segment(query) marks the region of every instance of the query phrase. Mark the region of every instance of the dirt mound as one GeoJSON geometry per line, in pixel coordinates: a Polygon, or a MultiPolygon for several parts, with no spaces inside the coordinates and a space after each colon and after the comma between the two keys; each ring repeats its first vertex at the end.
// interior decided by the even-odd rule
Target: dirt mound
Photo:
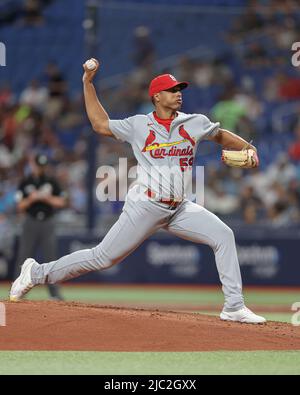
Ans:
{"type": "Polygon", "coordinates": [[[72,303],[41,301],[42,302],[23,301],[18,303],[5,303],[7,315],[6,327],[0,327],[0,350],[75,350],[114,351],[204,351],[227,350],[300,350],[300,327],[295,327],[289,324],[273,322],[261,325],[252,325],[222,322],[219,318],[205,315],[177,312],[128,308],[77,303],[72,303]]]}

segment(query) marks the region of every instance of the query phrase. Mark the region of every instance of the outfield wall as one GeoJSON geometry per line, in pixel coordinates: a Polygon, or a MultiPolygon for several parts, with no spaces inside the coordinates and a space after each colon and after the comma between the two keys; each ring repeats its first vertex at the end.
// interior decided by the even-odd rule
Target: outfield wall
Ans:
{"type": "MultiPolygon", "coordinates": [[[[145,241],[134,253],[125,259],[122,263],[104,271],[91,273],[72,281],[87,281],[109,283],[119,283],[200,284],[219,284],[213,252],[209,247],[188,242],[174,237],[170,237],[167,233],[161,232],[145,241]]],[[[267,232],[260,229],[255,232],[243,231],[236,232],[236,238],[239,260],[241,267],[244,284],[253,285],[267,285],[300,286],[300,260],[299,256],[300,238],[298,229],[288,232],[271,231],[267,232]]],[[[75,236],[65,235],[58,238],[59,256],[81,249],[90,248],[96,245],[100,240],[95,236],[75,236]]],[[[14,257],[17,251],[17,242],[14,255],[10,260],[0,256],[0,279],[8,280],[12,278],[14,257]]]]}

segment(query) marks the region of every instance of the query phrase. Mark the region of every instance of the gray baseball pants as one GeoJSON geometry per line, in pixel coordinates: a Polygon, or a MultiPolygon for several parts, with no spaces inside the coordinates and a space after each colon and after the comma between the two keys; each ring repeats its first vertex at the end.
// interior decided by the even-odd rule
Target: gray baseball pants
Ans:
{"type": "MultiPolygon", "coordinates": [[[[49,261],[57,258],[56,251],[55,218],[50,218],[43,221],[40,221],[27,215],[24,220],[22,232],[20,236],[18,258],[17,260],[18,264],[15,268],[15,278],[19,276],[21,266],[26,258],[30,257],[34,257],[38,250],[40,250],[44,259],[49,261]]],[[[57,298],[61,298],[59,286],[48,283],[48,289],[51,297],[57,298]]]]}
{"type": "Polygon", "coordinates": [[[120,262],[133,251],[147,238],[159,229],[163,228],[175,235],[190,241],[209,245],[213,250],[225,300],[224,308],[228,311],[238,310],[244,306],[242,291],[242,283],[233,231],[216,216],[204,208],[186,199],[175,210],[171,210],[164,204],[146,200],[133,201],[129,193],[118,221],[114,224],[100,244],[93,248],[78,251],[54,261],[40,265],[34,265],[32,269],[32,280],[35,285],[48,283],[53,284],[71,279],[95,270],[102,270],[120,262]]]}

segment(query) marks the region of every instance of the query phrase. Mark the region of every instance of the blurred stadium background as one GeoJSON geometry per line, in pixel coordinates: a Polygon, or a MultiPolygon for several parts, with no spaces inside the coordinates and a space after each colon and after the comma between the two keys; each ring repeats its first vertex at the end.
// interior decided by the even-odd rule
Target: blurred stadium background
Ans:
{"type": "MultiPolygon", "coordinates": [[[[119,158],[128,156],[130,164],[135,164],[130,147],[107,138],[100,138],[93,133],[85,113],[81,88],[82,64],[90,56],[100,59],[102,64],[96,83],[99,95],[111,118],[123,118],[132,114],[150,112],[153,108],[147,97],[148,82],[157,74],[167,72],[192,83],[184,93],[184,112],[202,112],[212,119],[220,121],[222,126],[239,134],[258,147],[261,163],[259,170],[244,171],[225,167],[221,162],[219,148],[207,142],[200,145],[196,165],[205,165],[205,206],[232,227],[236,235],[241,265],[245,284],[291,286],[300,286],[299,250],[300,228],[300,69],[292,65],[292,44],[299,39],[300,15],[299,1],[287,0],[226,0],[104,0],[2,0],[0,6],[0,41],[6,45],[6,67],[0,67],[0,280],[12,280],[22,218],[16,211],[15,194],[20,180],[27,171],[29,155],[37,152],[46,154],[51,159],[51,171],[59,180],[61,187],[68,193],[69,205],[57,215],[59,255],[98,243],[119,215],[123,202],[97,202],[95,191],[97,186],[96,171],[100,165],[112,165],[118,168],[119,158]]],[[[219,284],[212,253],[206,247],[193,245],[159,232],[122,264],[103,273],[95,273],[80,279],[112,283],[219,284]]],[[[120,171],[119,178],[127,177],[120,171]]]]}

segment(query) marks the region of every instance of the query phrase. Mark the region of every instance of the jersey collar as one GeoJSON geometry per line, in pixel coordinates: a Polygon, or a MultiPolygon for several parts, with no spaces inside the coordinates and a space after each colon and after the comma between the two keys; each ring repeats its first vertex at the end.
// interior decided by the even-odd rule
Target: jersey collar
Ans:
{"type": "Polygon", "coordinates": [[[152,124],[157,128],[165,135],[166,135],[170,136],[172,132],[172,128],[178,123],[181,123],[183,119],[185,114],[181,112],[177,111],[177,117],[172,121],[170,129],[170,132],[167,131],[164,126],[158,123],[155,118],[153,114],[153,112],[148,113],[147,116],[152,121],[148,123],[148,126],[152,126],[150,125],[152,124]]]}

